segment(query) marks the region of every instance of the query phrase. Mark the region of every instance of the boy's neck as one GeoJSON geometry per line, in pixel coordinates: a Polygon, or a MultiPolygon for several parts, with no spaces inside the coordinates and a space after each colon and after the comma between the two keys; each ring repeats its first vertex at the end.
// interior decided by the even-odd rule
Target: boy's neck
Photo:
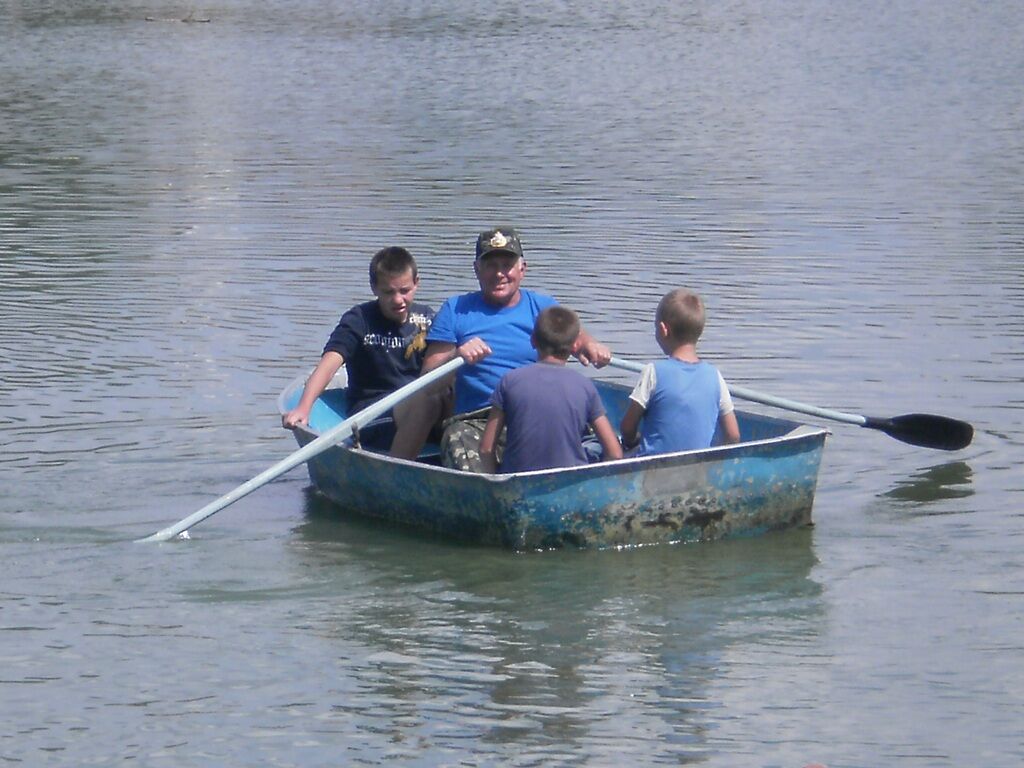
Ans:
{"type": "Polygon", "coordinates": [[[561,365],[565,365],[567,361],[567,358],[552,354],[543,354],[539,353],[537,362],[541,363],[561,365]]]}
{"type": "Polygon", "coordinates": [[[696,351],[696,345],[691,343],[685,343],[676,347],[669,353],[669,357],[683,362],[694,363],[701,362],[696,351]]]}

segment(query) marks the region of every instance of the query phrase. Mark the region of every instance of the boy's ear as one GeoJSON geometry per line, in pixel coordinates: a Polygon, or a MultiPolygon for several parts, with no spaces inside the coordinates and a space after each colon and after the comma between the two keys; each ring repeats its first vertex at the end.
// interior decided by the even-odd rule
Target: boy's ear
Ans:
{"type": "Polygon", "coordinates": [[[582,335],[583,334],[579,334],[576,338],[572,345],[571,350],[571,355],[575,356],[579,351],[583,344],[582,335]]]}
{"type": "Polygon", "coordinates": [[[670,336],[668,325],[662,321],[657,321],[657,329],[659,338],[666,339],[670,336]]]}

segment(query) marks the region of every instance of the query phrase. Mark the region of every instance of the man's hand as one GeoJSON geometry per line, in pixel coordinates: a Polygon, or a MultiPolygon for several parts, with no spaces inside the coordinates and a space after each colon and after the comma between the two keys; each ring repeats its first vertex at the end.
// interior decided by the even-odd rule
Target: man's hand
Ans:
{"type": "Polygon", "coordinates": [[[457,355],[462,358],[469,364],[474,364],[479,362],[492,353],[491,347],[479,337],[474,337],[457,348],[457,355]]]}
{"type": "Polygon", "coordinates": [[[592,364],[597,368],[601,368],[605,366],[610,362],[612,355],[610,348],[587,334],[581,331],[574,354],[582,365],[586,366],[592,364]]]}

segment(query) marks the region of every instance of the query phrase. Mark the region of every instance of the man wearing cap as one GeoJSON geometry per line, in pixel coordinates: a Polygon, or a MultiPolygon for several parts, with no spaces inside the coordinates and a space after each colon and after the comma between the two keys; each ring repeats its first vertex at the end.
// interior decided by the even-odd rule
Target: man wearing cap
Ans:
{"type": "MultiPolygon", "coordinates": [[[[486,412],[482,413],[478,424],[460,416],[488,408],[490,395],[505,372],[536,361],[536,352],[530,340],[536,318],[542,310],[558,303],[554,298],[520,287],[527,269],[518,233],[510,227],[499,227],[482,232],[477,239],[474,269],[481,290],[449,298],[440,308],[427,335],[427,346],[421,375],[459,356],[468,362],[455,373],[454,423],[447,430],[441,447],[446,454],[473,453],[486,419],[486,412]],[[459,444],[453,452],[450,445],[453,441],[459,444]]],[[[412,398],[399,406],[404,418],[396,419],[402,426],[392,445],[392,456],[415,459],[425,442],[430,429],[441,417],[442,400],[435,389],[432,395],[412,398]]],[[[575,356],[585,365],[605,366],[611,359],[611,350],[581,329],[575,356]]],[[[458,468],[474,468],[475,457],[471,455],[468,467],[462,459],[455,462],[458,468]]]]}

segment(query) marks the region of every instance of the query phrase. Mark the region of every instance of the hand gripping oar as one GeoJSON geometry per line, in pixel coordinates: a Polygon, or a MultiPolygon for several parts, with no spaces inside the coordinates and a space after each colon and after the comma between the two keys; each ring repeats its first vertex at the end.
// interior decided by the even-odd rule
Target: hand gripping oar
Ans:
{"type": "MultiPolygon", "coordinates": [[[[969,445],[973,438],[973,427],[969,423],[943,416],[916,413],[887,418],[871,417],[831,410],[773,396],[730,384],[729,389],[732,395],[743,399],[801,413],[881,431],[898,440],[916,446],[950,451],[962,449],[969,445]]],[[[612,358],[609,365],[639,373],[644,365],[612,358]]]]}
{"type": "Polygon", "coordinates": [[[298,465],[305,462],[347,438],[356,428],[360,428],[386,412],[405,399],[456,370],[464,361],[460,356],[420,377],[343,421],[284,459],[191,515],[175,524],[137,541],[165,541],[178,535],[298,465]]]}

